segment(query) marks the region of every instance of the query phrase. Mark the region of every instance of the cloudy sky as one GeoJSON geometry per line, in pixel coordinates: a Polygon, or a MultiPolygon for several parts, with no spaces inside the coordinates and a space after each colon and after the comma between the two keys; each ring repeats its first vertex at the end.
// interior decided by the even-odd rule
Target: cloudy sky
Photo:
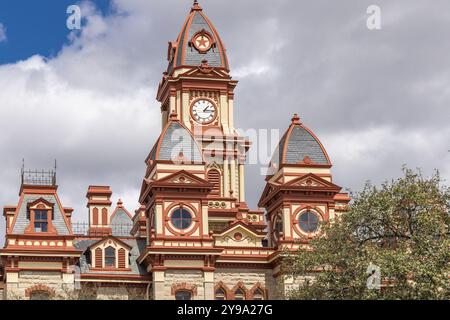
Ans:
{"type": "MultiPolygon", "coordinates": [[[[444,0],[398,0],[340,0],[278,0],[274,1],[242,0],[231,6],[229,0],[200,0],[201,5],[218,30],[227,47],[232,73],[240,81],[236,93],[235,115],[237,128],[287,129],[293,113],[298,113],[305,124],[317,134],[327,149],[334,164],[335,183],[357,192],[368,179],[377,183],[400,175],[402,166],[419,167],[428,175],[438,168],[445,179],[450,180],[450,1],[444,0]],[[373,4],[381,8],[381,30],[369,31],[366,24],[368,6],[373,4]]],[[[15,205],[18,199],[20,166],[23,157],[28,168],[51,168],[54,158],[58,159],[58,185],[63,205],[75,207],[74,220],[86,220],[85,195],[88,185],[112,185],[114,202],[121,196],[130,210],[135,210],[140,186],[145,169],[144,160],[160,132],[159,106],[155,99],[157,86],[166,67],[167,42],[176,39],[192,3],[188,0],[154,0],[50,1],[3,0],[0,5],[0,116],[2,128],[0,138],[0,205],[15,205]],[[82,5],[83,30],[74,32],[66,28],[66,8],[72,4],[82,5]]],[[[247,169],[247,195],[250,206],[255,207],[264,185],[258,164],[247,169]]]]}

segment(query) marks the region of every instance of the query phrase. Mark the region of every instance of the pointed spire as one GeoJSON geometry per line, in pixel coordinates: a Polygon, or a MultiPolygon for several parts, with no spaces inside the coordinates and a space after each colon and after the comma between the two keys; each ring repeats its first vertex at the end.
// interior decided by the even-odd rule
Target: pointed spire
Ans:
{"type": "Polygon", "coordinates": [[[123,206],[123,202],[121,198],[120,197],[117,203],[117,207],[119,208],[122,208],[123,206]]]}

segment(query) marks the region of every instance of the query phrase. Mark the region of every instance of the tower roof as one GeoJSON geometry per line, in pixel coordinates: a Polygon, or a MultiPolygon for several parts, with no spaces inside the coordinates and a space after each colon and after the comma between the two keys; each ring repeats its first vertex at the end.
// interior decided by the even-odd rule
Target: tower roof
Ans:
{"type": "Polygon", "coordinates": [[[273,156],[270,166],[272,170],[277,170],[285,165],[331,166],[331,162],[325,149],[318,138],[314,134],[311,130],[304,126],[297,114],[293,117],[291,125],[280,141],[273,156]]]}
{"type": "Polygon", "coordinates": [[[147,159],[147,161],[167,161],[175,163],[203,163],[202,153],[191,132],[185,127],[181,123],[177,118],[177,114],[171,114],[169,121],[147,159]]]}
{"type": "Polygon", "coordinates": [[[204,13],[197,1],[195,1],[178,37],[176,41],[169,43],[168,56],[169,64],[167,72],[172,73],[175,68],[183,66],[201,66],[203,61],[207,61],[208,66],[222,68],[229,70],[228,61],[226,54],[226,50],[220,37],[216,29],[204,13]]]}

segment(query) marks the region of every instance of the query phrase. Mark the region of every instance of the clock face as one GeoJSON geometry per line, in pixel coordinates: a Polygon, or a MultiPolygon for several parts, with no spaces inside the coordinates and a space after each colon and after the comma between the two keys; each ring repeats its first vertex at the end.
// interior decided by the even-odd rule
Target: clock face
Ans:
{"type": "Polygon", "coordinates": [[[195,121],[201,124],[209,124],[215,120],[217,115],[217,108],[211,101],[203,99],[197,101],[193,104],[191,109],[192,115],[195,121]]]}

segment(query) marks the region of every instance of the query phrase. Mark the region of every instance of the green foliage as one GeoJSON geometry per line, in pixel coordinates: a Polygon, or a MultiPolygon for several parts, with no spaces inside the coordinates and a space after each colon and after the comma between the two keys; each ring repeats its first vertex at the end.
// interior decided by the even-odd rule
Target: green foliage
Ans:
{"type": "Polygon", "coordinates": [[[404,177],[386,184],[378,188],[368,183],[363,191],[353,196],[353,201],[348,212],[331,224],[323,226],[324,236],[312,241],[310,245],[312,250],[301,250],[296,254],[285,259],[284,268],[287,273],[297,278],[314,275],[301,282],[300,287],[291,292],[289,298],[296,299],[450,299],[449,276],[450,246],[449,237],[450,189],[444,186],[438,173],[428,179],[423,177],[420,172],[404,169],[404,177]],[[368,268],[372,264],[381,269],[382,286],[381,290],[368,289],[367,282],[369,277],[368,268]]]}

